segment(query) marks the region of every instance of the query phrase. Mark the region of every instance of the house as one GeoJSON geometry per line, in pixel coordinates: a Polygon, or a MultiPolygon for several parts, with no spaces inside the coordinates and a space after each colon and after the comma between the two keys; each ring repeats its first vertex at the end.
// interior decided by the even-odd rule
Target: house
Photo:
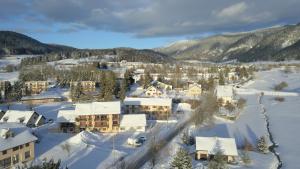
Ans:
{"type": "Polygon", "coordinates": [[[159,81],[155,80],[151,82],[151,86],[152,85],[160,89],[168,90],[172,90],[173,86],[172,88],[172,85],[169,85],[159,81]]]}
{"type": "Polygon", "coordinates": [[[236,143],[234,138],[228,138],[210,137],[196,137],[195,142],[196,140],[196,151],[195,158],[198,160],[202,159],[207,160],[213,158],[213,157],[217,152],[221,152],[227,162],[234,162],[238,155],[236,143]]]}
{"type": "Polygon", "coordinates": [[[125,106],[125,113],[128,114],[139,114],[144,113],[147,115],[147,119],[150,120],[167,120],[170,116],[172,112],[172,99],[166,98],[140,98],[126,97],[123,102],[125,106]]]}
{"type": "Polygon", "coordinates": [[[26,96],[21,98],[22,103],[27,104],[41,104],[57,102],[61,101],[64,99],[60,96],[56,95],[34,95],[32,96],[26,96]]]}
{"type": "Polygon", "coordinates": [[[79,115],[78,116],[75,112],[75,110],[59,110],[58,113],[56,122],[59,123],[60,127],[60,130],[65,133],[72,133],[76,131],[76,119],[79,115]]]}
{"type": "Polygon", "coordinates": [[[136,131],[145,132],[147,123],[146,122],[146,115],[144,114],[124,114],[123,116],[122,114],[120,125],[120,131],[129,131],[131,130],[136,131]]]}
{"type": "Polygon", "coordinates": [[[35,142],[37,139],[28,129],[28,128],[22,125],[18,124],[1,124],[0,127],[0,168],[3,169],[7,169],[12,168],[12,166],[25,163],[30,161],[34,159],[35,155],[35,151],[34,146],[35,146],[35,142]]]}
{"type": "Polygon", "coordinates": [[[146,89],[145,94],[147,97],[159,97],[163,95],[163,91],[160,89],[151,85],[152,86],[150,86],[146,89]]]}
{"type": "Polygon", "coordinates": [[[202,93],[202,89],[201,85],[196,83],[191,83],[193,84],[189,84],[187,92],[188,97],[189,96],[194,96],[192,97],[200,96],[202,93]]]}
{"type": "Polygon", "coordinates": [[[233,98],[234,94],[233,93],[233,87],[228,85],[224,86],[219,86],[221,85],[217,86],[215,92],[218,100],[221,100],[223,105],[227,104],[228,103],[232,103],[234,99],[233,98]]]}
{"type": "Polygon", "coordinates": [[[45,118],[44,116],[40,115],[37,113],[33,111],[27,111],[11,110],[7,110],[3,117],[1,118],[0,122],[5,123],[18,123],[23,124],[28,127],[36,127],[44,124],[46,119],[45,118]]]}
{"type": "Polygon", "coordinates": [[[79,82],[70,82],[70,87],[71,89],[79,85],[82,87],[83,92],[94,92],[96,89],[96,82],[94,81],[81,81],[79,82]]]}
{"type": "Polygon", "coordinates": [[[48,86],[48,82],[46,81],[26,81],[25,84],[26,90],[32,94],[38,94],[42,92],[47,90],[48,86]]]}
{"type": "Polygon", "coordinates": [[[80,130],[84,130],[104,132],[118,132],[120,123],[121,105],[119,101],[115,101],[111,102],[99,102],[75,104],[75,110],[61,110],[58,112],[58,116],[57,120],[60,124],[61,130],[65,132],[72,132],[77,128],[80,130]]]}

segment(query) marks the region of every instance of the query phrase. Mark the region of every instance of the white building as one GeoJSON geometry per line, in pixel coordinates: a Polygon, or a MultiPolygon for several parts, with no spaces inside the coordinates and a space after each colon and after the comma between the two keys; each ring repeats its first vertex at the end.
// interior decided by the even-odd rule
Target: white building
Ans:
{"type": "Polygon", "coordinates": [[[222,99],[223,104],[226,104],[227,102],[232,103],[234,99],[233,87],[229,85],[223,86],[219,86],[221,85],[217,86],[215,91],[216,93],[217,99],[219,99],[217,100],[222,99]]]}
{"type": "Polygon", "coordinates": [[[196,137],[196,159],[209,159],[218,152],[221,152],[226,158],[227,162],[233,162],[238,155],[235,139],[233,138],[228,138],[210,137],[196,137]]]}
{"type": "Polygon", "coordinates": [[[29,127],[36,127],[41,125],[45,123],[45,119],[46,120],[44,116],[40,115],[34,111],[27,111],[11,110],[7,110],[3,117],[1,118],[0,122],[7,123],[20,123],[25,125],[29,127]]]}
{"type": "Polygon", "coordinates": [[[147,124],[146,119],[146,115],[144,114],[126,114],[121,116],[120,127],[120,131],[132,131],[130,130],[136,131],[145,132],[147,124]]]}

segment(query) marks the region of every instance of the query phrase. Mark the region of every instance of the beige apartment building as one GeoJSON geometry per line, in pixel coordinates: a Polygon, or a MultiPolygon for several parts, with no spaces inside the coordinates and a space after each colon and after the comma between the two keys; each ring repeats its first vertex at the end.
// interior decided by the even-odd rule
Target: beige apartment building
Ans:
{"type": "Polygon", "coordinates": [[[114,132],[118,132],[119,130],[120,123],[121,105],[119,101],[115,101],[113,102],[97,102],[80,104],[76,104],[75,110],[62,110],[58,112],[57,120],[60,124],[61,130],[65,132],[73,132],[77,130],[77,129],[82,130],[97,131],[105,133],[114,132]]]}
{"type": "Polygon", "coordinates": [[[34,146],[37,139],[35,136],[30,133],[26,127],[11,128],[7,128],[7,126],[3,126],[1,123],[0,130],[0,136],[1,134],[0,141],[0,168],[3,169],[7,169],[12,168],[12,166],[25,163],[30,161],[34,159],[35,155],[35,151],[34,146]]]}
{"type": "Polygon", "coordinates": [[[71,89],[74,87],[78,86],[80,84],[84,92],[92,92],[96,90],[96,82],[92,81],[82,81],[78,82],[71,82],[70,85],[71,89]]]}
{"type": "Polygon", "coordinates": [[[125,113],[128,114],[146,114],[148,120],[167,120],[170,116],[172,112],[172,99],[166,98],[131,98],[127,97],[124,101],[125,109],[125,113]]]}
{"type": "Polygon", "coordinates": [[[27,91],[28,91],[32,94],[38,94],[42,92],[47,90],[48,86],[48,82],[46,81],[27,81],[26,83],[25,81],[25,86],[27,91]]]}

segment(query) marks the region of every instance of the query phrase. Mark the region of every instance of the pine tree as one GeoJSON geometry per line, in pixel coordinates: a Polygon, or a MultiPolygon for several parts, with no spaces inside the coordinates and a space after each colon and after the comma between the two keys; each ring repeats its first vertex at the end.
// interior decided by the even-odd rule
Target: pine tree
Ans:
{"type": "Polygon", "coordinates": [[[261,152],[266,154],[267,153],[268,153],[269,148],[267,144],[267,142],[265,136],[263,136],[259,138],[257,144],[257,149],[261,152]]]}
{"type": "Polygon", "coordinates": [[[225,81],[223,73],[221,73],[223,72],[219,73],[219,85],[225,85],[225,81]]]}
{"type": "Polygon", "coordinates": [[[143,84],[144,88],[146,88],[152,81],[153,80],[149,72],[147,71],[145,74],[143,84]]]}
{"type": "Polygon", "coordinates": [[[171,168],[174,169],[192,169],[192,160],[188,153],[188,152],[181,148],[177,151],[176,155],[171,164],[171,168]]]}
{"type": "Polygon", "coordinates": [[[208,169],[228,169],[227,163],[225,159],[224,158],[223,153],[221,151],[217,151],[212,160],[209,161],[208,165],[208,169]]]}

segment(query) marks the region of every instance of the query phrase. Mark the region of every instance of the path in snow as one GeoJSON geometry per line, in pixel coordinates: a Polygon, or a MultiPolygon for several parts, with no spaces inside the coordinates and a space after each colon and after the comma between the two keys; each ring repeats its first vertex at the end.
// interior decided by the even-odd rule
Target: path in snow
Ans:
{"type": "Polygon", "coordinates": [[[266,127],[268,132],[269,140],[270,140],[272,144],[273,145],[269,146],[269,150],[274,154],[278,162],[277,167],[275,168],[280,169],[282,166],[282,162],[279,154],[276,150],[276,149],[278,146],[278,145],[274,140],[272,133],[270,129],[269,117],[268,116],[266,113],[267,112],[265,107],[262,103],[263,94],[261,94],[258,99],[259,103],[260,104],[262,109],[262,113],[266,122],[266,127]]]}

